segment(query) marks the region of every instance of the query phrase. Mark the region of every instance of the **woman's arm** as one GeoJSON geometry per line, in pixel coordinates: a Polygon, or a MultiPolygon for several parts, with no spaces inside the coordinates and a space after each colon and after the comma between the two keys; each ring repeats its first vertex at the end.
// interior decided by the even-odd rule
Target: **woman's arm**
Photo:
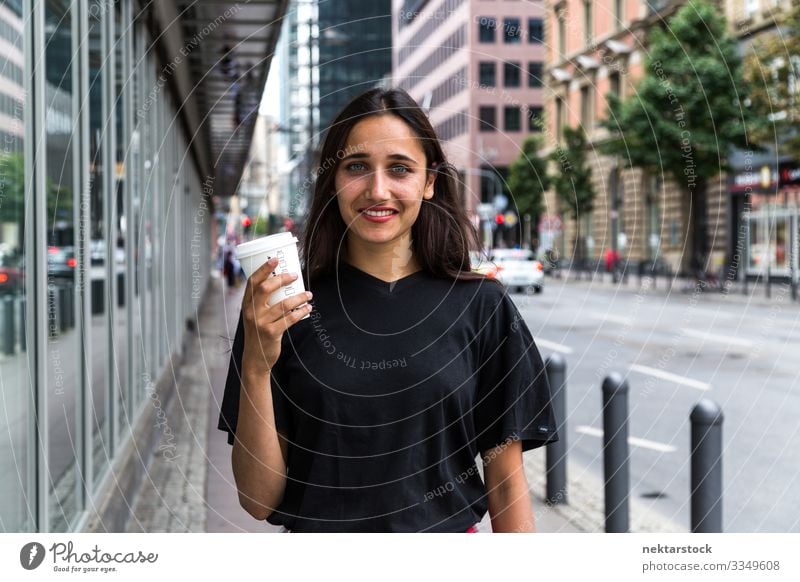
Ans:
{"type": "Polygon", "coordinates": [[[282,500],[286,482],[287,441],[275,428],[270,376],[253,369],[245,356],[243,364],[242,382],[238,422],[232,454],[232,466],[241,506],[256,519],[263,520],[270,515],[282,500]]]}
{"type": "Polygon", "coordinates": [[[484,454],[484,478],[487,491],[489,510],[493,532],[497,533],[508,532],[536,532],[535,523],[527,480],[523,471],[522,444],[518,439],[503,444],[484,454]]]}

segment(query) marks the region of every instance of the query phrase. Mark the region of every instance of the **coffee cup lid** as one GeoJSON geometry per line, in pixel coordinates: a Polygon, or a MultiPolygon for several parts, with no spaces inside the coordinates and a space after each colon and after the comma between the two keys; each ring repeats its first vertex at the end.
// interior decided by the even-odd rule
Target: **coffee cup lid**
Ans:
{"type": "Polygon", "coordinates": [[[236,255],[240,258],[277,248],[297,243],[298,239],[290,232],[283,232],[249,241],[236,246],[236,255]]]}

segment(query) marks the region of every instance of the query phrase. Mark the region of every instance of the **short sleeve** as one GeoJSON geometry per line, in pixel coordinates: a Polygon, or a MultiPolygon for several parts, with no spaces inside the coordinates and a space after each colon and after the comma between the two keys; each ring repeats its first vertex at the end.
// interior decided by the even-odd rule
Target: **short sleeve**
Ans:
{"type": "Polygon", "coordinates": [[[477,400],[473,411],[478,449],[481,454],[511,439],[522,441],[523,452],[558,440],[551,398],[551,393],[542,358],[528,328],[508,294],[504,292],[492,292],[491,300],[484,302],[483,328],[480,334],[480,361],[482,365],[478,374],[477,400]]]}
{"type": "MultiPolygon", "coordinates": [[[[244,334],[243,315],[240,313],[234,340],[232,346],[232,350],[218,423],[218,429],[228,433],[228,444],[233,445],[238,417],[241,387],[241,377],[244,346],[244,334]]],[[[281,355],[271,371],[271,385],[276,427],[278,431],[287,435],[291,434],[291,426],[288,401],[285,395],[286,385],[283,371],[285,363],[285,349],[282,349],[281,355]]]]}

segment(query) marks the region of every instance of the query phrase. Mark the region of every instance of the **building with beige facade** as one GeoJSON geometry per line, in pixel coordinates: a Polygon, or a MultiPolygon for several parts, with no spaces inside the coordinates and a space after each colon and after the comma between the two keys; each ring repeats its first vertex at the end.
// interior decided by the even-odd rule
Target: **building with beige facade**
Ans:
{"type": "MultiPolygon", "coordinates": [[[[509,201],[508,209],[514,211],[514,202],[505,182],[509,164],[519,156],[524,137],[541,131],[545,45],[543,28],[544,2],[524,2],[508,0],[394,0],[392,4],[393,22],[393,85],[404,89],[426,109],[438,134],[444,141],[447,156],[460,172],[464,205],[476,224],[478,204],[493,202],[497,194],[504,192],[509,201]]],[[[522,230],[518,226],[507,233],[511,243],[520,242],[522,230]]]]}
{"type": "MultiPolygon", "coordinates": [[[[635,168],[626,168],[623,160],[603,155],[594,147],[609,136],[598,124],[607,114],[609,92],[626,99],[643,73],[646,37],[649,28],[674,13],[683,2],[644,2],[637,0],[607,0],[595,1],[573,0],[551,1],[546,4],[547,35],[551,40],[547,47],[546,153],[553,151],[561,141],[563,126],[580,127],[585,131],[589,145],[588,163],[591,167],[596,196],[593,211],[581,216],[581,240],[576,240],[576,223],[570,219],[563,219],[563,230],[555,238],[556,250],[568,261],[576,257],[577,244],[584,247],[584,255],[596,262],[610,249],[616,250],[623,259],[635,263],[658,260],[674,271],[686,271],[691,257],[688,191],[680,188],[664,175],[652,175],[635,168]]],[[[711,182],[708,193],[709,232],[715,233],[711,246],[712,263],[721,268],[725,258],[725,232],[727,227],[723,187],[711,182]]],[[[555,194],[550,192],[547,206],[555,213],[561,213],[555,194]]]]}
{"type": "MultiPolygon", "coordinates": [[[[561,140],[561,128],[565,125],[584,128],[590,143],[589,157],[596,194],[594,210],[582,217],[581,234],[587,234],[582,242],[592,260],[600,260],[607,249],[617,249],[623,259],[633,262],[661,260],[674,272],[688,272],[692,254],[688,191],[664,175],[650,175],[639,169],[625,168],[624,161],[601,155],[595,146],[608,136],[598,123],[607,115],[607,96],[610,92],[627,98],[643,74],[648,29],[669,18],[684,1],[600,0],[549,0],[546,4],[546,33],[549,40],[546,56],[545,136],[546,154],[554,151],[561,140]]],[[[731,151],[732,172],[709,183],[707,199],[710,269],[727,277],[758,276],[772,262],[772,275],[791,275],[789,246],[797,246],[798,218],[791,201],[797,199],[795,192],[800,184],[800,173],[793,161],[781,159],[773,153],[759,154],[731,151]],[[777,222],[765,214],[753,214],[753,202],[765,204],[764,196],[778,189],[787,201],[777,222]]],[[[791,2],[787,0],[730,0],[720,3],[730,30],[738,39],[744,52],[755,37],[775,30],[775,21],[791,2]]],[[[564,219],[564,228],[555,238],[556,249],[568,261],[576,256],[576,222],[564,219]]],[[[559,206],[553,191],[548,194],[548,207],[559,215],[559,206]]],[[[765,208],[774,209],[775,205],[766,201],[765,208]]]]}
{"type": "MultiPolygon", "coordinates": [[[[800,269],[798,262],[798,240],[800,236],[800,161],[785,152],[778,141],[777,149],[774,144],[767,144],[766,151],[737,152],[732,156],[731,175],[729,180],[730,212],[734,265],[741,276],[752,278],[768,276],[797,282],[800,269]]],[[[779,30],[781,20],[792,8],[792,0],[726,0],[725,11],[732,32],[738,37],[743,56],[757,56],[767,80],[773,63],[766,62],[765,55],[758,53],[758,41],[775,34],[787,34],[779,30]]],[[[775,115],[779,118],[786,112],[776,111],[775,115]]]]}

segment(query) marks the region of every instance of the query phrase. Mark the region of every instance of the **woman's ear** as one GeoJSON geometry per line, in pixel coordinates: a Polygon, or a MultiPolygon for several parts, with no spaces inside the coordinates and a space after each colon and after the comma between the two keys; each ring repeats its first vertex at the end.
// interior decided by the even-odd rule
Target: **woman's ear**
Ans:
{"type": "Polygon", "coordinates": [[[434,185],[436,177],[436,169],[427,171],[427,176],[425,188],[423,194],[423,198],[428,200],[432,198],[434,194],[434,185]]]}

